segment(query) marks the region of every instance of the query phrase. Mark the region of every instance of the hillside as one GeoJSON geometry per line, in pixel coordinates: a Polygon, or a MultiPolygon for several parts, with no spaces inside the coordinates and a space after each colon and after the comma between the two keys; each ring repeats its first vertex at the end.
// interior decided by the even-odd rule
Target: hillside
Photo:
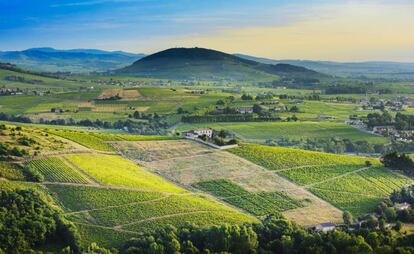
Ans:
{"type": "Polygon", "coordinates": [[[241,54],[235,54],[235,56],[248,60],[254,61],[266,64],[287,64],[299,66],[310,69],[315,71],[332,75],[349,76],[358,76],[362,75],[366,76],[377,75],[384,75],[386,74],[395,78],[397,74],[400,76],[414,75],[414,63],[392,62],[380,61],[358,62],[342,62],[324,61],[302,60],[276,60],[241,54]]]}
{"type": "Polygon", "coordinates": [[[33,69],[38,71],[57,72],[63,72],[84,73],[96,71],[101,72],[126,66],[143,57],[145,55],[139,54],[135,54],[119,51],[107,51],[92,49],[83,49],[61,50],[50,48],[33,48],[21,51],[8,51],[0,52],[0,62],[8,62],[17,65],[21,67],[33,69]]]}
{"type": "Polygon", "coordinates": [[[301,78],[305,77],[309,79],[317,79],[325,76],[305,68],[286,64],[268,65],[245,59],[218,51],[201,48],[172,48],[148,56],[141,59],[129,66],[115,71],[115,73],[123,75],[176,79],[224,80],[243,80],[270,81],[277,80],[281,78],[301,78]]]}

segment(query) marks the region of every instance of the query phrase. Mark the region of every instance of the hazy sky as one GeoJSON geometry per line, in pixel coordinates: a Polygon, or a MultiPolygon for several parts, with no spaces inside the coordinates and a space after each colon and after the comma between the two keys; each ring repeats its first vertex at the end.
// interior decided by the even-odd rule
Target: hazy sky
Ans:
{"type": "Polygon", "coordinates": [[[375,60],[414,61],[414,0],[287,0],[63,0],[59,1],[43,0],[0,0],[0,50],[19,50],[31,47],[82,48],[97,48],[111,50],[121,50],[139,53],[150,53],[170,47],[193,46],[212,48],[231,53],[242,53],[277,59],[301,59],[355,61],[375,60]]]}

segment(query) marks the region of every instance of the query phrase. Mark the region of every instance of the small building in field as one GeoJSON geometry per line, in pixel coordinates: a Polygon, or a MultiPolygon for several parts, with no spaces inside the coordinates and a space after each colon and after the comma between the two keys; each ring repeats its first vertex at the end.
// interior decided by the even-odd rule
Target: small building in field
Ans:
{"type": "Polygon", "coordinates": [[[242,114],[252,114],[253,112],[253,108],[251,107],[238,107],[240,108],[236,108],[236,112],[242,114]]]}
{"type": "Polygon", "coordinates": [[[322,223],[315,226],[314,229],[317,232],[322,232],[324,233],[332,231],[336,229],[337,226],[338,225],[332,222],[325,222],[327,223],[322,223]]]}
{"type": "Polygon", "coordinates": [[[185,132],[183,132],[183,136],[189,138],[197,138],[204,135],[208,137],[208,138],[212,138],[213,134],[213,129],[209,128],[201,128],[193,130],[192,130],[185,132]]]}
{"type": "Polygon", "coordinates": [[[279,101],[271,100],[273,101],[265,101],[260,104],[264,105],[275,105],[279,104],[279,101]]]}
{"type": "Polygon", "coordinates": [[[385,134],[391,134],[396,132],[396,128],[393,126],[374,126],[373,128],[373,132],[376,133],[383,134],[387,133],[385,134]]]}
{"type": "Polygon", "coordinates": [[[409,203],[405,202],[403,203],[398,203],[393,206],[397,209],[396,210],[400,211],[409,209],[412,206],[409,203]]]}

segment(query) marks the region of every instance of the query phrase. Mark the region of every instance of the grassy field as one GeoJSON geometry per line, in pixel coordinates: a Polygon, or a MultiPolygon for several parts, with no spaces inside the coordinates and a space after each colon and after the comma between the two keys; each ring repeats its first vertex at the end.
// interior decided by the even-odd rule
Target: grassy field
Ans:
{"type": "Polygon", "coordinates": [[[62,158],[56,157],[47,157],[47,158],[32,160],[25,164],[25,167],[32,168],[40,172],[44,177],[46,181],[54,182],[73,183],[84,183],[86,184],[91,182],[87,178],[75,169],[73,168],[66,162],[62,158]]]}
{"type": "Polygon", "coordinates": [[[246,160],[227,152],[216,150],[192,141],[174,140],[172,141],[121,142],[116,143],[117,149],[126,156],[136,161],[155,172],[170,180],[195,191],[205,191],[228,203],[246,210],[258,216],[281,211],[287,217],[303,225],[308,226],[324,221],[340,221],[342,214],[332,206],[323,202],[315,196],[284,179],[273,172],[264,169],[246,160]],[[210,192],[214,188],[218,191],[217,186],[208,189],[198,188],[199,184],[209,182],[216,183],[216,181],[225,181],[234,184],[229,188],[227,188],[228,194],[210,192]],[[237,192],[239,190],[239,195],[230,192],[237,192]],[[240,199],[246,195],[246,199],[240,199]]]}
{"type": "Polygon", "coordinates": [[[105,151],[109,152],[114,151],[114,149],[102,139],[91,134],[87,132],[78,132],[63,130],[48,130],[49,133],[65,138],[80,144],[88,148],[101,151],[105,151]]]}
{"type": "Polygon", "coordinates": [[[384,144],[386,138],[362,132],[343,123],[323,122],[250,122],[246,123],[217,123],[195,124],[179,124],[176,129],[179,132],[200,127],[209,127],[218,130],[223,129],[235,134],[239,138],[248,142],[263,143],[268,139],[287,138],[296,140],[307,139],[313,139],[337,137],[354,141],[365,140],[372,144],[384,144]]]}
{"type": "Polygon", "coordinates": [[[257,145],[244,145],[238,148],[232,149],[233,152],[270,170],[274,170],[275,172],[304,187],[318,196],[343,210],[350,211],[356,216],[371,212],[373,212],[377,205],[392,192],[405,186],[414,183],[411,179],[381,167],[378,160],[350,156],[336,155],[307,151],[296,149],[269,147],[257,145]],[[371,161],[368,166],[365,161],[371,161]]]}

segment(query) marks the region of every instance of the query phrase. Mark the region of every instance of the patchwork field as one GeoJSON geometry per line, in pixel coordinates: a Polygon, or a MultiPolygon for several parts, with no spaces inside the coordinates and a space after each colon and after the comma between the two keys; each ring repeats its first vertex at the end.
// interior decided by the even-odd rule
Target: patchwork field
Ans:
{"type": "Polygon", "coordinates": [[[179,227],[189,222],[203,226],[225,223],[234,223],[253,222],[257,220],[252,217],[202,195],[194,194],[166,181],[160,177],[151,173],[129,161],[119,156],[100,154],[77,154],[64,156],[80,170],[94,180],[94,185],[57,183],[46,183],[47,188],[64,210],[67,217],[78,225],[87,242],[95,241],[104,246],[119,246],[121,242],[139,233],[153,231],[169,224],[179,227]]]}
{"type": "Polygon", "coordinates": [[[302,186],[332,204],[345,211],[349,211],[356,215],[372,212],[380,202],[395,190],[413,183],[411,179],[381,167],[377,160],[350,156],[338,155],[306,151],[297,149],[281,148],[246,144],[237,148],[231,149],[232,152],[277,173],[302,186]]]}
{"type": "Polygon", "coordinates": [[[272,172],[230,153],[213,149],[192,141],[177,140],[173,141],[122,142],[116,142],[115,147],[126,156],[138,162],[148,168],[172,181],[195,191],[201,191],[209,193],[230,204],[258,216],[279,212],[303,225],[310,226],[322,221],[340,221],[342,215],[340,211],[312,194],[272,172]],[[222,193],[218,192],[220,187],[222,193]]]}

